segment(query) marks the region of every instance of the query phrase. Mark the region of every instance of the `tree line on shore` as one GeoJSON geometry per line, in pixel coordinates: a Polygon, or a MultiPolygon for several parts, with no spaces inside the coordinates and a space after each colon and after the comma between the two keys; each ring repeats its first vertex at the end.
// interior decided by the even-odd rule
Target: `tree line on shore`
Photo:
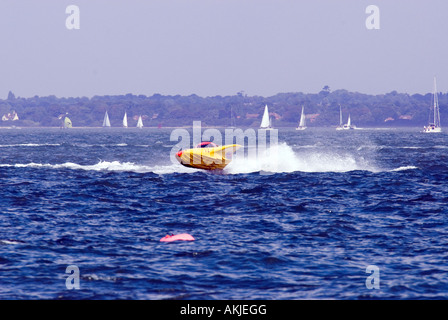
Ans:
{"type": "MultiPolygon", "coordinates": [[[[13,125],[37,127],[61,127],[61,115],[69,115],[74,127],[101,127],[106,110],[108,113],[112,127],[120,127],[125,112],[127,113],[129,126],[136,126],[138,116],[142,115],[145,127],[175,126],[191,126],[193,121],[201,121],[203,126],[224,126],[259,127],[265,105],[268,105],[274,127],[296,127],[300,117],[302,105],[304,107],[309,127],[330,127],[339,125],[339,110],[342,109],[344,122],[350,114],[353,125],[360,127],[424,126],[428,123],[433,97],[432,93],[411,95],[394,91],[384,94],[372,95],[342,90],[331,91],[327,85],[319,93],[280,93],[269,97],[249,96],[242,92],[229,96],[200,97],[194,94],[188,96],[155,94],[151,96],[129,94],[123,95],[107,95],[103,96],[58,98],[54,95],[50,96],[25,98],[17,97],[10,91],[7,98],[0,101],[0,115],[16,112],[20,120],[1,121],[0,126],[9,126],[13,125]]],[[[438,93],[442,126],[448,118],[448,93],[438,93]]]]}

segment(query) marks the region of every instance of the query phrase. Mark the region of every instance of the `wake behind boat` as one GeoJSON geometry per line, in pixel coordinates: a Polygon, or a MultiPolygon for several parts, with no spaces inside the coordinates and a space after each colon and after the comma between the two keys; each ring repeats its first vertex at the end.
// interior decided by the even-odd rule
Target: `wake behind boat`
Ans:
{"type": "Polygon", "coordinates": [[[212,142],[202,142],[194,148],[180,151],[176,153],[176,158],[181,164],[185,166],[199,169],[210,170],[223,169],[231,162],[231,158],[232,154],[236,152],[241,146],[236,144],[230,145],[218,146],[212,142]]]}

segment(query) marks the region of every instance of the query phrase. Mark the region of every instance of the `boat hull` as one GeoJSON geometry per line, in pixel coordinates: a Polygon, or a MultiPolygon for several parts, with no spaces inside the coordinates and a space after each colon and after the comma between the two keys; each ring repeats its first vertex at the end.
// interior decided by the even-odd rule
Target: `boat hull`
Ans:
{"type": "Polygon", "coordinates": [[[423,131],[425,133],[438,133],[442,132],[441,127],[425,127],[423,131]]]}
{"type": "Polygon", "coordinates": [[[238,150],[242,146],[238,145],[225,145],[225,146],[209,148],[194,148],[180,151],[176,155],[176,159],[184,166],[198,169],[209,170],[221,170],[225,168],[231,161],[231,155],[238,150]]]}

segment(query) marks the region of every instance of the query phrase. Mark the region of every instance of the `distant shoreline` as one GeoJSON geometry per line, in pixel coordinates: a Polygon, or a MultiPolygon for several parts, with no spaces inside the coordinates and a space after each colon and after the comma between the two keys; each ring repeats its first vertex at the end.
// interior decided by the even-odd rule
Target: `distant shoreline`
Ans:
{"type": "MultiPolygon", "coordinates": [[[[293,93],[278,94],[271,97],[265,97],[238,95],[222,97],[174,96],[154,95],[150,97],[130,95],[118,96],[101,96],[93,99],[57,98],[53,96],[26,99],[16,98],[12,92],[7,100],[0,100],[0,114],[9,119],[14,113],[21,120],[1,122],[1,126],[32,127],[60,127],[62,116],[68,116],[75,127],[90,128],[101,127],[106,111],[113,126],[121,127],[124,113],[126,114],[131,128],[136,126],[138,116],[142,116],[144,128],[161,126],[165,128],[183,128],[190,127],[194,121],[201,120],[203,128],[223,128],[232,125],[247,128],[259,128],[264,107],[269,105],[269,114],[275,128],[296,126],[301,118],[301,110],[303,106],[308,127],[332,127],[340,123],[341,112],[344,120],[350,115],[353,124],[360,127],[402,127],[427,125],[432,103],[432,95],[412,95],[400,94],[395,91],[382,95],[365,95],[344,90],[331,91],[327,88],[315,94],[293,93]]],[[[441,123],[447,122],[445,109],[448,104],[448,94],[440,93],[438,97],[441,113],[441,123]]]]}
{"type": "MultiPolygon", "coordinates": [[[[130,127],[125,128],[123,127],[101,127],[103,126],[95,127],[82,127],[62,128],[58,127],[36,126],[0,126],[0,130],[2,129],[6,130],[21,129],[44,129],[67,130],[92,129],[116,130],[114,129],[127,130],[138,130],[155,129],[159,130],[166,129],[193,129],[193,126],[179,126],[175,127],[169,126],[159,128],[157,127],[142,127],[144,128],[130,127]]],[[[366,126],[364,127],[358,127],[354,130],[378,129],[384,130],[405,129],[411,129],[420,128],[420,126],[402,126],[392,127],[366,126]]],[[[219,129],[260,129],[257,127],[238,127],[216,126],[202,126],[201,129],[210,129],[214,128],[219,129]]],[[[321,129],[334,129],[338,126],[320,126],[318,127],[309,127],[305,132],[308,130],[321,129]]],[[[295,129],[295,127],[291,126],[283,127],[277,127],[273,129],[295,129]]]]}

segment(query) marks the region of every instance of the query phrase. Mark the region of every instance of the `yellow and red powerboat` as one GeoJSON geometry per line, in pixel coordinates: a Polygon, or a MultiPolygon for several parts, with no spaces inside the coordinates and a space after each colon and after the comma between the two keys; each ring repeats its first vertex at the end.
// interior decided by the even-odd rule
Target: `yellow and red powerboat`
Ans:
{"type": "Polygon", "coordinates": [[[201,142],[194,148],[183,150],[176,153],[176,158],[183,166],[208,170],[223,170],[231,161],[231,157],[241,146],[236,144],[219,146],[212,142],[201,142]]]}

